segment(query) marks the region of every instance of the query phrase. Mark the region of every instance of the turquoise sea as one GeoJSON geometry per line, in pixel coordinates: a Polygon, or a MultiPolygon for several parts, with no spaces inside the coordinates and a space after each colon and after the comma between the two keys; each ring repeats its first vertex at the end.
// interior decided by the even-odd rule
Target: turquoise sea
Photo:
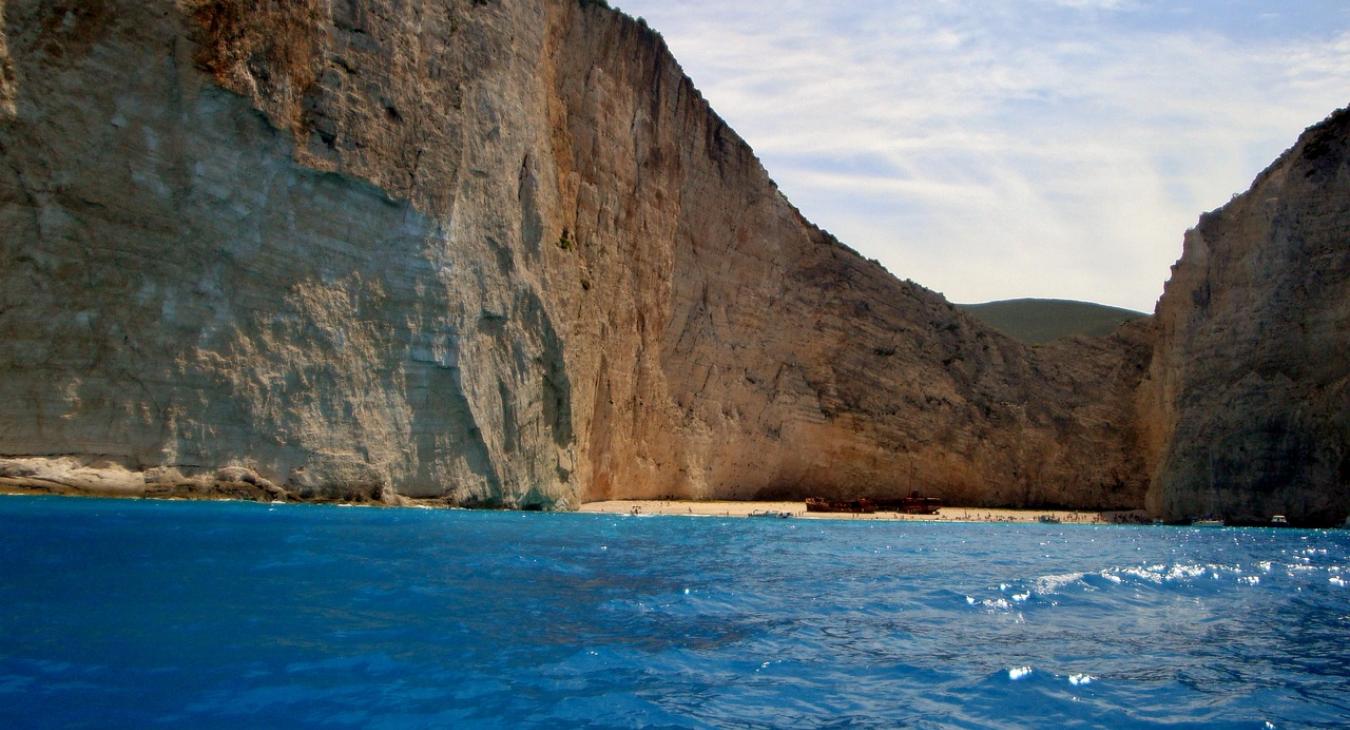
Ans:
{"type": "Polygon", "coordinates": [[[0,727],[940,727],[1346,727],[1350,721],[1350,531],[951,524],[612,516],[5,497],[0,499],[0,727]]]}

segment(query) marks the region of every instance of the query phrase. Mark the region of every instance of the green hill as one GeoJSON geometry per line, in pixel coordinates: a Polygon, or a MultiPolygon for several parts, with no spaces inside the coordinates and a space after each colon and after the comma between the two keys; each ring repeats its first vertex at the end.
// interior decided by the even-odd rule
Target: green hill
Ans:
{"type": "Polygon", "coordinates": [[[1123,323],[1148,316],[1141,312],[1085,302],[1043,299],[1019,299],[976,304],[960,304],[956,306],[987,325],[1009,336],[1030,344],[1040,344],[1064,337],[1081,335],[1100,336],[1109,334],[1123,323]]]}

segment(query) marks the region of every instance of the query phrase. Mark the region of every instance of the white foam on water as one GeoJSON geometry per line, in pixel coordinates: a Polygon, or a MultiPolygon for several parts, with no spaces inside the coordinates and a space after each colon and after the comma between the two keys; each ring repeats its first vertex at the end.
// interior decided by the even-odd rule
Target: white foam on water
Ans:
{"type": "MultiPolygon", "coordinates": [[[[1261,584],[1262,577],[1247,572],[1256,571],[1270,574],[1277,565],[1271,561],[1260,561],[1247,568],[1239,564],[1201,563],[1161,563],[1124,567],[1110,567],[1092,573],[1110,584],[1121,585],[1131,579],[1158,585],[1179,582],[1188,582],[1207,577],[1215,582],[1232,576],[1242,586],[1256,586],[1261,584]]],[[[1084,581],[1086,574],[1080,571],[1040,576],[1030,581],[1030,586],[1001,582],[997,584],[998,591],[1007,596],[983,600],[969,595],[965,597],[968,605],[981,606],[987,609],[1006,610],[1029,601],[1033,595],[1042,596],[1057,594],[1076,583],[1082,584],[1088,592],[1098,589],[1101,585],[1084,581]]],[[[1294,564],[1286,566],[1292,570],[1321,570],[1294,564]]],[[[1340,566],[1331,566],[1326,569],[1333,574],[1338,572],[1340,566]]]]}
{"type": "Polygon", "coordinates": [[[1009,668],[1008,673],[1009,679],[1012,681],[1019,681],[1033,672],[1032,668],[1028,666],[1021,666],[1023,667],[1009,668]]]}
{"type": "Polygon", "coordinates": [[[1333,577],[1329,578],[1329,583],[1338,587],[1345,587],[1348,583],[1343,579],[1334,575],[1333,577]]]}
{"type": "Polygon", "coordinates": [[[1126,568],[1120,571],[1124,575],[1136,578],[1160,585],[1163,581],[1162,569],[1166,566],[1158,565],[1156,566],[1126,568]]]}
{"type": "Polygon", "coordinates": [[[1164,578],[1167,580],[1172,580],[1196,578],[1204,575],[1207,570],[1205,566],[1195,565],[1174,565],[1164,578]]]}
{"type": "Polygon", "coordinates": [[[1118,585],[1122,583],[1123,579],[1119,576],[1106,570],[1100,571],[1100,576],[1104,579],[1118,585]]]}
{"type": "Polygon", "coordinates": [[[1216,564],[1176,564],[1172,565],[1156,564],[1121,568],[1111,568],[1100,571],[1099,575],[1104,579],[1117,584],[1122,583],[1125,578],[1131,578],[1157,585],[1169,582],[1194,580],[1208,575],[1211,579],[1218,580],[1225,574],[1240,575],[1244,572],[1241,567],[1216,564]]]}
{"type": "Polygon", "coordinates": [[[1063,587],[1079,581],[1083,578],[1085,574],[1080,572],[1043,576],[1036,579],[1033,591],[1039,595],[1053,594],[1063,587]]]}
{"type": "Polygon", "coordinates": [[[1084,674],[1074,674],[1069,677],[1069,682],[1074,686],[1081,686],[1091,684],[1096,678],[1090,675],[1084,674]]]}

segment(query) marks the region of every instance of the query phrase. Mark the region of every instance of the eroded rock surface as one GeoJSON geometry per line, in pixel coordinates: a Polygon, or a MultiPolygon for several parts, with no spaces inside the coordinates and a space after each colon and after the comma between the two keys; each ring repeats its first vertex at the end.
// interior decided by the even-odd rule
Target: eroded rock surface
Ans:
{"type": "Polygon", "coordinates": [[[3,12],[15,113],[0,123],[0,455],[0,486],[38,480],[90,492],[97,469],[133,492],[255,494],[258,498],[365,499],[438,498],[454,503],[565,506],[587,498],[897,495],[917,489],[963,503],[1131,508],[1143,503],[1159,430],[1136,414],[1155,334],[1150,320],[1108,336],[1031,349],[977,324],[932,292],[896,278],[805,221],[776,188],[750,149],[711,111],[652,30],[595,3],[566,0],[455,1],[10,0],[3,12]]]}
{"type": "Polygon", "coordinates": [[[1143,395],[1149,402],[1157,469],[1149,495],[1149,509],[1175,519],[1210,514],[1257,522],[1284,512],[1298,522],[1336,524],[1350,511],[1350,283],[1350,111],[1342,110],[1303,134],[1295,146],[1258,177],[1251,190],[1206,216],[1185,236],[1185,248],[1156,311],[1160,337],[1143,395]]]}
{"type": "MultiPolygon", "coordinates": [[[[10,118],[16,113],[15,102],[16,90],[13,66],[8,53],[8,46],[2,22],[0,22],[0,120],[10,118]]],[[[5,0],[0,0],[0,19],[3,19],[5,11],[5,0]]]]}

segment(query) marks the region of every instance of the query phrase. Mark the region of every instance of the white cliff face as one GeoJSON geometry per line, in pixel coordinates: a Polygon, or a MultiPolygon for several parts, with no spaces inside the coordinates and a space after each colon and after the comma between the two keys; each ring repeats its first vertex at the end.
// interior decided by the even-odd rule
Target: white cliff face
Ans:
{"type": "Polygon", "coordinates": [[[15,113],[0,123],[0,402],[0,485],[93,492],[396,500],[406,496],[469,504],[565,506],[601,497],[895,496],[914,489],[971,504],[1136,508],[1144,501],[1159,429],[1137,413],[1136,392],[1151,362],[1153,323],[1130,324],[1112,337],[1028,348],[976,324],[931,291],[897,279],[806,222],[777,190],[748,147],[708,107],[651,30],[593,3],[570,0],[244,2],[240,0],[9,2],[3,12],[15,113]]]}
{"type": "MultiPolygon", "coordinates": [[[[473,124],[460,129],[456,167],[421,188],[385,190],[360,177],[323,170],[294,136],[201,72],[195,22],[168,3],[28,3],[9,3],[5,17],[17,73],[17,116],[0,131],[6,164],[0,170],[0,225],[4,266],[0,399],[17,405],[0,413],[0,452],[18,455],[70,455],[156,471],[150,481],[192,484],[226,466],[246,467],[300,497],[379,498],[387,490],[414,496],[452,495],[457,501],[551,502],[571,496],[574,453],[562,343],[532,281],[513,272],[506,223],[479,199],[507,191],[508,181],[487,179],[480,168],[499,169],[502,143],[488,120],[507,99],[481,104],[473,124]]],[[[439,162],[455,154],[454,146],[431,154],[439,162]]]]}

